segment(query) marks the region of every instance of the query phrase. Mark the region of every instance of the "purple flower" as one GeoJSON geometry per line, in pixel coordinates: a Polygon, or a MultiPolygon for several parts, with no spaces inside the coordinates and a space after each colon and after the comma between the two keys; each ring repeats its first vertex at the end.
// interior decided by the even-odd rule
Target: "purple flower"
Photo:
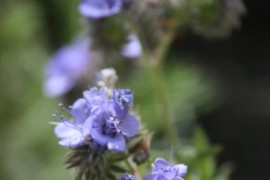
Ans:
{"type": "Polygon", "coordinates": [[[86,100],[88,104],[92,111],[100,107],[101,107],[102,104],[106,102],[108,98],[108,94],[106,88],[101,88],[99,89],[95,87],[93,88],[89,89],[91,90],[85,91],[83,93],[84,97],[86,100]]]}
{"type": "Polygon", "coordinates": [[[115,89],[113,92],[113,98],[117,103],[118,101],[119,105],[125,109],[130,109],[132,107],[133,103],[133,95],[131,90],[127,89],[115,89]]]}
{"type": "Polygon", "coordinates": [[[162,158],[157,158],[153,164],[152,165],[152,173],[145,177],[145,180],[183,180],[182,176],[183,177],[186,174],[187,170],[187,166],[183,164],[180,164],[172,165],[162,158]]]}
{"type": "Polygon", "coordinates": [[[135,35],[130,35],[128,38],[128,43],[123,46],[122,51],[123,52],[121,52],[124,57],[129,58],[137,58],[141,56],[142,52],[142,48],[139,40],[137,36],[135,35]]]}
{"type": "Polygon", "coordinates": [[[129,114],[122,110],[118,103],[112,100],[109,100],[103,104],[98,110],[91,114],[91,115],[86,121],[83,128],[83,134],[86,136],[91,136],[94,141],[110,150],[115,151],[125,151],[126,148],[125,137],[129,138],[133,136],[137,133],[139,126],[139,122],[137,118],[133,115],[129,114]]]}
{"type": "Polygon", "coordinates": [[[65,147],[73,148],[83,144],[84,140],[84,137],[82,133],[82,128],[85,121],[90,115],[90,110],[85,99],[78,99],[73,105],[71,111],[67,110],[73,117],[73,121],[67,119],[63,116],[57,118],[63,122],[58,122],[55,128],[55,132],[56,136],[60,138],[59,144],[65,147]]]}
{"type": "Polygon", "coordinates": [[[132,175],[128,173],[126,173],[121,176],[121,180],[136,180],[135,176],[132,175]]]}
{"type": "Polygon", "coordinates": [[[62,95],[69,91],[72,87],[73,88],[78,81],[87,71],[90,63],[89,42],[84,40],[81,40],[74,44],[65,46],[55,53],[48,64],[45,69],[45,77],[44,88],[45,94],[51,97],[57,97],[62,95]]]}
{"type": "Polygon", "coordinates": [[[88,18],[90,18],[97,19],[106,17],[111,16],[120,12],[125,2],[122,0],[82,0],[79,6],[79,10],[82,15],[88,18]]]}

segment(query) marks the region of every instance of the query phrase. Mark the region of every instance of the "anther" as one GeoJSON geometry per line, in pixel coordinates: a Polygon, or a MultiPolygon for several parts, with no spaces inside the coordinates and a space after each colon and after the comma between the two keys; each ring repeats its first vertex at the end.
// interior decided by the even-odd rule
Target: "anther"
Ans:
{"type": "Polygon", "coordinates": [[[63,103],[59,103],[59,105],[58,106],[65,110],[68,114],[71,114],[70,110],[71,109],[70,107],[72,106],[69,106],[70,109],[67,108],[65,107],[63,103]]]}

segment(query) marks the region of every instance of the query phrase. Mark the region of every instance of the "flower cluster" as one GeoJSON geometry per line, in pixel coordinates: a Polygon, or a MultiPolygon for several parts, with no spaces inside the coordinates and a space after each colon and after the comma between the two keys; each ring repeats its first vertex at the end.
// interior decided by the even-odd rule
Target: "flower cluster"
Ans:
{"type": "MultiPolygon", "coordinates": [[[[187,166],[183,164],[179,164],[173,165],[166,161],[165,159],[158,157],[152,165],[152,172],[145,177],[144,180],[185,180],[182,178],[187,172],[187,166]]],[[[137,179],[132,175],[128,173],[126,173],[121,176],[121,180],[133,180],[137,179]]]]}
{"type": "Polygon", "coordinates": [[[73,121],[57,114],[56,115],[61,122],[56,123],[55,134],[61,139],[58,144],[70,148],[75,148],[88,143],[91,149],[97,151],[101,149],[107,149],[113,151],[120,151],[122,152],[126,150],[126,139],[134,136],[139,131],[139,121],[137,117],[130,112],[133,104],[133,95],[130,89],[113,89],[112,95],[107,87],[98,88],[94,87],[83,93],[84,97],[77,100],[73,105],[70,110],[66,109],[73,118],[73,121]]]}
{"type": "Polygon", "coordinates": [[[145,180],[183,180],[183,178],[182,178],[187,172],[187,166],[183,164],[179,164],[173,165],[168,162],[165,159],[161,158],[157,158],[153,164],[152,165],[152,173],[145,177],[145,180]]]}

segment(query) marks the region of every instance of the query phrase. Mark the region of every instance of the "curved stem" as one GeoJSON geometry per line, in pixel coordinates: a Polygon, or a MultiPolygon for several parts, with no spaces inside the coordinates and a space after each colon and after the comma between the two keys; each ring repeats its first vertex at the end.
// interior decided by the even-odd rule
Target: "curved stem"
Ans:
{"type": "MultiPolygon", "coordinates": [[[[144,65],[149,72],[152,76],[154,80],[154,84],[159,100],[161,116],[161,121],[165,127],[165,131],[168,137],[171,144],[177,149],[181,146],[180,145],[178,137],[178,133],[173,121],[171,114],[171,109],[169,101],[167,94],[166,85],[161,68],[170,46],[176,34],[177,28],[181,22],[173,19],[165,22],[166,27],[166,31],[157,43],[158,43],[157,47],[154,50],[150,48],[147,41],[147,36],[146,38],[144,32],[143,28],[145,27],[136,26],[137,23],[133,23],[132,26],[136,29],[143,48],[143,54],[142,58],[144,65]]],[[[179,161],[179,154],[177,150],[175,155],[179,161]]],[[[136,22],[136,19],[134,20],[131,15],[132,22],[136,22]]]]}
{"type": "MultiPolygon", "coordinates": [[[[150,53],[150,51],[146,48],[144,48],[144,54],[142,58],[145,66],[151,74],[154,80],[154,85],[158,95],[159,99],[161,118],[161,122],[163,122],[163,126],[165,127],[165,131],[169,139],[171,145],[172,144],[177,150],[180,146],[177,130],[175,127],[171,114],[171,109],[168,97],[167,96],[167,92],[166,85],[161,68],[162,59],[164,58],[167,51],[169,45],[170,45],[173,35],[168,36],[164,41],[166,45],[163,45],[159,47],[163,47],[159,55],[156,56],[150,53]]],[[[176,150],[176,152],[175,156],[178,160],[179,159],[179,155],[176,150]]],[[[146,47],[148,46],[143,46],[146,47]]]]}
{"type": "Polygon", "coordinates": [[[134,163],[133,162],[131,158],[129,157],[126,161],[126,162],[128,166],[131,171],[131,172],[136,178],[136,180],[142,180],[142,177],[141,177],[138,169],[136,164],[134,163]]]}

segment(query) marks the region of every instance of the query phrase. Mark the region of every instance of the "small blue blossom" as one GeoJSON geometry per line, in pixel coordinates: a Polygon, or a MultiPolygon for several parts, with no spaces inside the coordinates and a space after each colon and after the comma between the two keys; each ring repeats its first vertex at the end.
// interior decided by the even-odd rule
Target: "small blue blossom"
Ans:
{"type": "Polygon", "coordinates": [[[130,137],[134,136],[137,132],[139,128],[139,122],[137,118],[133,115],[129,114],[122,110],[118,103],[112,100],[109,100],[105,103],[87,119],[83,127],[83,134],[86,136],[91,136],[94,141],[105,147],[109,150],[116,151],[125,151],[126,147],[125,137],[129,138],[130,137]]]}
{"type": "Polygon", "coordinates": [[[186,174],[187,170],[187,166],[183,164],[179,164],[173,165],[169,163],[165,160],[162,158],[157,158],[153,164],[152,165],[152,173],[145,177],[145,180],[183,180],[182,176],[183,177],[186,174]]]}
{"type": "Polygon", "coordinates": [[[76,147],[84,143],[84,137],[82,133],[82,128],[85,121],[90,115],[90,110],[85,99],[78,99],[73,105],[71,111],[67,110],[73,117],[73,121],[67,119],[63,116],[60,117],[56,116],[63,122],[60,122],[56,123],[55,132],[56,136],[60,138],[59,144],[65,147],[72,148],[76,147]]]}
{"type": "Polygon", "coordinates": [[[114,101],[118,102],[120,106],[124,108],[125,109],[130,109],[132,107],[133,103],[133,95],[131,90],[127,89],[115,89],[113,92],[113,97],[114,101]]]}
{"type": "Polygon", "coordinates": [[[132,175],[128,173],[126,173],[121,176],[121,180],[136,180],[135,176],[132,175]]]}
{"type": "Polygon", "coordinates": [[[89,42],[86,40],[80,40],[74,44],[65,46],[63,47],[53,55],[48,64],[45,68],[45,74],[44,91],[47,96],[53,97],[57,97],[61,96],[67,92],[75,86],[79,79],[80,79],[87,73],[90,62],[89,42]]]}
{"type": "Polygon", "coordinates": [[[121,53],[124,57],[129,58],[138,58],[140,57],[142,53],[142,49],[141,44],[137,36],[135,35],[130,35],[128,38],[128,43],[123,46],[121,53]]]}
{"type": "Polygon", "coordinates": [[[124,0],[82,0],[79,6],[79,10],[82,15],[88,18],[97,19],[106,17],[114,15],[120,12],[125,3],[124,0]]]}
{"type": "Polygon", "coordinates": [[[88,104],[92,111],[93,110],[94,110],[98,108],[104,103],[107,101],[108,97],[108,93],[106,88],[105,87],[103,88],[97,89],[99,88],[94,87],[89,90],[83,92],[84,97],[86,100],[88,104]]]}

